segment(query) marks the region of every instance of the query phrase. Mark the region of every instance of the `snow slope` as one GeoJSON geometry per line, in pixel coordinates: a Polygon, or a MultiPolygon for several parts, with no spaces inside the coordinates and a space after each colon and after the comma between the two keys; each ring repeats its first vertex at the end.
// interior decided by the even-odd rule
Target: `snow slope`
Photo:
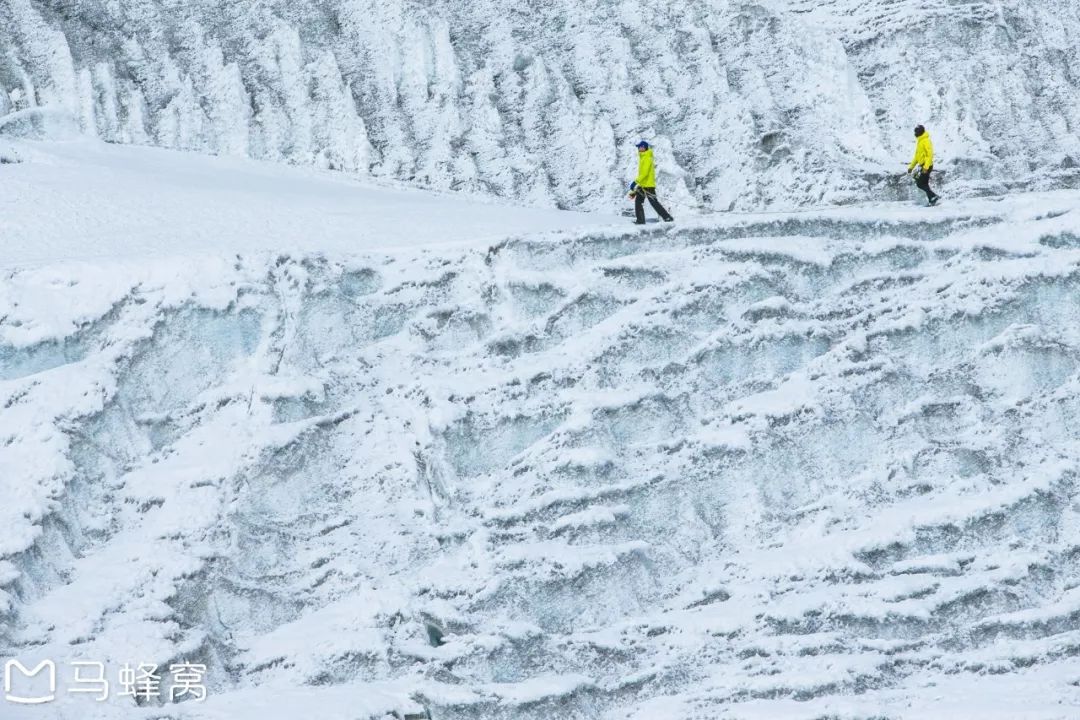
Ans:
{"type": "Polygon", "coordinates": [[[648,6],[634,0],[560,0],[526,3],[515,0],[77,0],[8,0],[0,5],[0,115],[46,107],[53,115],[25,114],[0,122],[1,132],[34,132],[39,125],[65,121],[110,141],[158,145],[319,166],[515,198],[547,206],[593,209],[612,207],[634,166],[632,143],[643,135],[656,142],[663,189],[684,203],[719,209],[857,201],[899,189],[892,175],[912,152],[911,127],[922,121],[932,130],[951,193],[996,193],[1004,186],[1042,189],[1077,185],[1080,159],[1080,79],[1080,5],[1070,0],[895,0],[884,4],[854,0],[692,0],[648,6]]]}
{"type": "Polygon", "coordinates": [[[56,172],[5,165],[3,241],[41,221],[38,248],[23,234],[0,287],[0,656],[109,663],[197,661],[209,665],[210,699],[161,707],[68,696],[37,712],[0,704],[3,718],[367,719],[692,718],[1068,718],[1078,714],[1080,539],[1077,505],[1080,407],[1080,193],[1062,192],[955,202],[933,209],[905,203],[791,213],[712,216],[643,230],[574,215],[465,204],[452,197],[366,189],[346,179],[239,163],[225,184],[220,162],[143,149],[23,146],[19,152],[54,159],[56,172]],[[80,225],[139,251],[65,261],[80,225]],[[398,213],[377,233],[346,229],[372,198],[398,213]],[[547,233],[492,240],[465,236],[497,221],[515,229],[536,221],[547,233]],[[313,218],[337,210],[315,239],[286,224],[289,217],[313,218]],[[449,203],[463,214],[443,226],[412,217],[449,203]],[[55,201],[64,184],[88,186],[94,201],[55,201]],[[165,229],[156,219],[180,202],[191,222],[165,229]],[[238,238],[221,234],[271,212],[238,238]]]}
{"type": "Polygon", "coordinates": [[[22,163],[0,166],[0,237],[5,238],[1,265],[93,258],[131,258],[168,254],[222,254],[263,250],[306,252],[321,250],[339,252],[439,243],[482,242],[518,233],[597,226],[611,223],[617,218],[479,202],[465,194],[424,192],[384,183],[363,182],[343,173],[296,169],[232,158],[214,158],[150,148],[114,146],[83,140],[60,143],[12,143],[11,148],[22,163]]]}

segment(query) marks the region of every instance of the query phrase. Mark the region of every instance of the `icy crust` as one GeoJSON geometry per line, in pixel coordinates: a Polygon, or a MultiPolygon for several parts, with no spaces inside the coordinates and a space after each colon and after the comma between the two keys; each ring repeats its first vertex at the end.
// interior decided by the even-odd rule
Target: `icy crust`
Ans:
{"type": "Polygon", "coordinates": [[[720,210],[855,201],[871,194],[904,192],[898,174],[912,149],[911,127],[925,121],[938,142],[938,174],[954,192],[1000,192],[1003,187],[1052,188],[1080,184],[1080,107],[1076,104],[1080,10],[1073,0],[974,0],[963,2],[824,0],[690,0],[648,8],[627,0],[429,0],[210,0],[198,2],[7,0],[0,10],[0,86],[0,132],[33,136],[83,131],[112,142],[146,144],[344,170],[567,208],[597,209],[618,203],[634,164],[633,142],[643,135],[655,143],[666,199],[720,210]]]}
{"type": "Polygon", "coordinates": [[[405,250],[352,256],[289,255],[58,265],[8,272],[0,299],[0,653],[24,659],[174,662],[184,659],[209,665],[210,700],[161,708],[62,698],[63,711],[81,718],[649,718],[1065,718],[1077,714],[1080,546],[1076,507],[1080,412],[1080,230],[1073,194],[976,204],[934,216],[906,207],[880,215],[845,211],[734,218],[641,232],[597,231],[517,238],[489,246],[405,250]]]}

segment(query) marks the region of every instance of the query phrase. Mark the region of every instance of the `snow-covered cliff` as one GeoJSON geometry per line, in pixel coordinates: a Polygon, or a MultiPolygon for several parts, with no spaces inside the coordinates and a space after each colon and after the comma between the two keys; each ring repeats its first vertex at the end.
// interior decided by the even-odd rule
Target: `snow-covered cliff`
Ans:
{"type": "Polygon", "coordinates": [[[682,204],[719,209],[892,197],[898,188],[889,176],[910,153],[912,125],[922,121],[932,128],[952,194],[1004,186],[1047,187],[1076,182],[1080,150],[1079,6],[1072,2],[902,0],[885,4],[851,0],[748,2],[709,0],[649,4],[633,0],[561,0],[527,3],[507,0],[48,0],[6,0],[0,4],[0,114],[45,105],[102,138],[332,167],[565,207],[595,208],[615,203],[634,162],[631,142],[645,136],[657,144],[665,191],[682,204]]]}
{"type": "MultiPolygon", "coordinates": [[[[102,148],[77,161],[25,145],[4,186],[0,234],[36,240],[19,257],[39,262],[2,273],[0,303],[0,659],[104,662],[113,681],[123,663],[206,664],[206,702],[148,703],[64,695],[47,709],[0,703],[0,717],[94,720],[420,720],[664,720],[870,718],[1076,718],[1079,626],[1080,226],[1077,192],[954,202],[936,209],[890,204],[783,214],[723,215],[670,226],[566,229],[571,213],[459,207],[455,234],[495,213],[506,228],[543,224],[556,233],[434,246],[439,226],[407,223],[408,204],[396,209],[401,226],[349,237],[341,229],[390,197],[338,175],[269,169],[148,149],[102,148]],[[71,227],[125,232],[114,257],[63,261],[81,246],[71,227]],[[65,187],[98,184],[88,202],[60,202],[65,187]],[[278,252],[292,234],[323,244],[278,252]],[[305,222],[322,213],[334,221],[305,234],[305,222]],[[262,225],[260,203],[284,207],[262,225]],[[30,223],[47,205],[56,221],[30,223]]],[[[419,199],[412,209],[433,214],[446,199],[419,199]]]]}

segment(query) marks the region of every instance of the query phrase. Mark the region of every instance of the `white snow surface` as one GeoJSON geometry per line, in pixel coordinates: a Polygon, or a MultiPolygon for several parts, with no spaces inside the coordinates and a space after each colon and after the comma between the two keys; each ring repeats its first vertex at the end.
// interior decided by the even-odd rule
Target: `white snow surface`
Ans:
{"type": "Polygon", "coordinates": [[[931,209],[908,201],[791,213],[723,214],[638,229],[609,217],[533,210],[370,184],[337,174],[137,148],[21,142],[14,151],[33,162],[0,166],[0,498],[0,657],[39,660],[208,664],[208,701],[153,705],[66,695],[44,709],[0,703],[5,718],[244,720],[492,719],[935,718],[1071,718],[1080,713],[1080,531],[1077,478],[1080,440],[1080,193],[1063,191],[953,202],[931,209]]]}
{"type": "Polygon", "coordinates": [[[64,124],[114,142],[148,144],[312,165],[526,200],[531,204],[592,209],[615,207],[634,167],[633,143],[643,136],[656,145],[662,189],[682,203],[720,210],[852,202],[888,191],[897,200],[906,189],[896,176],[913,151],[912,127],[924,122],[936,141],[938,176],[952,193],[997,193],[1006,187],[1049,188],[1080,184],[1080,42],[1080,4],[1072,0],[759,0],[692,0],[644,5],[638,0],[115,0],[4,0],[0,10],[0,117],[0,134],[49,132],[47,125],[64,124]]]}
{"type": "Polygon", "coordinates": [[[464,193],[420,191],[356,178],[343,173],[301,169],[234,158],[211,158],[188,153],[79,140],[60,143],[10,143],[22,163],[3,166],[0,190],[0,237],[4,238],[1,265],[40,263],[58,259],[125,258],[172,254],[222,254],[267,249],[298,252],[324,251],[345,252],[439,243],[484,242],[519,233],[587,227],[613,223],[616,217],[482,203],[464,193]]]}

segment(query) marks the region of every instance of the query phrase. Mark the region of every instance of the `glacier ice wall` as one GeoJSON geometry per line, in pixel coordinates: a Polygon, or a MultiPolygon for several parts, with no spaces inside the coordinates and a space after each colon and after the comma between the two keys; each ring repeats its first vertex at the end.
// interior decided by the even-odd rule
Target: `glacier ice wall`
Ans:
{"type": "MultiPolygon", "coordinates": [[[[762,216],[631,235],[614,232],[509,240],[489,248],[408,251],[350,259],[278,256],[52,267],[8,273],[0,300],[0,490],[0,655],[206,662],[212,684],[209,703],[148,710],[188,718],[375,717],[487,718],[966,717],[979,697],[978,718],[1066,717],[1077,708],[1080,528],[1077,521],[1080,402],[1080,236],[1068,198],[1043,198],[1016,217],[1002,202],[940,214],[930,224],[853,212],[762,216]]],[[[106,711],[88,702],[71,711],[85,718],[106,711]]]]}
{"type": "Polygon", "coordinates": [[[666,193],[683,203],[718,209],[844,201],[899,192],[894,172],[911,151],[910,127],[924,121],[934,132],[946,177],[954,193],[1075,184],[1080,150],[1078,92],[1080,9],[1069,0],[944,3],[909,0],[882,5],[851,0],[764,2],[704,0],[650,6],[628,0],[523,3],[504,0],[302,0],[166,0],[9,0],[0,6],[0,115],[47,107],[53,116],[23,116],[10,127],[66,119],[106,139],[310,164],[565,207],[596,208],[615,203],[635,163],[630,142],[646,136],[657,145],[666,193]]]}

